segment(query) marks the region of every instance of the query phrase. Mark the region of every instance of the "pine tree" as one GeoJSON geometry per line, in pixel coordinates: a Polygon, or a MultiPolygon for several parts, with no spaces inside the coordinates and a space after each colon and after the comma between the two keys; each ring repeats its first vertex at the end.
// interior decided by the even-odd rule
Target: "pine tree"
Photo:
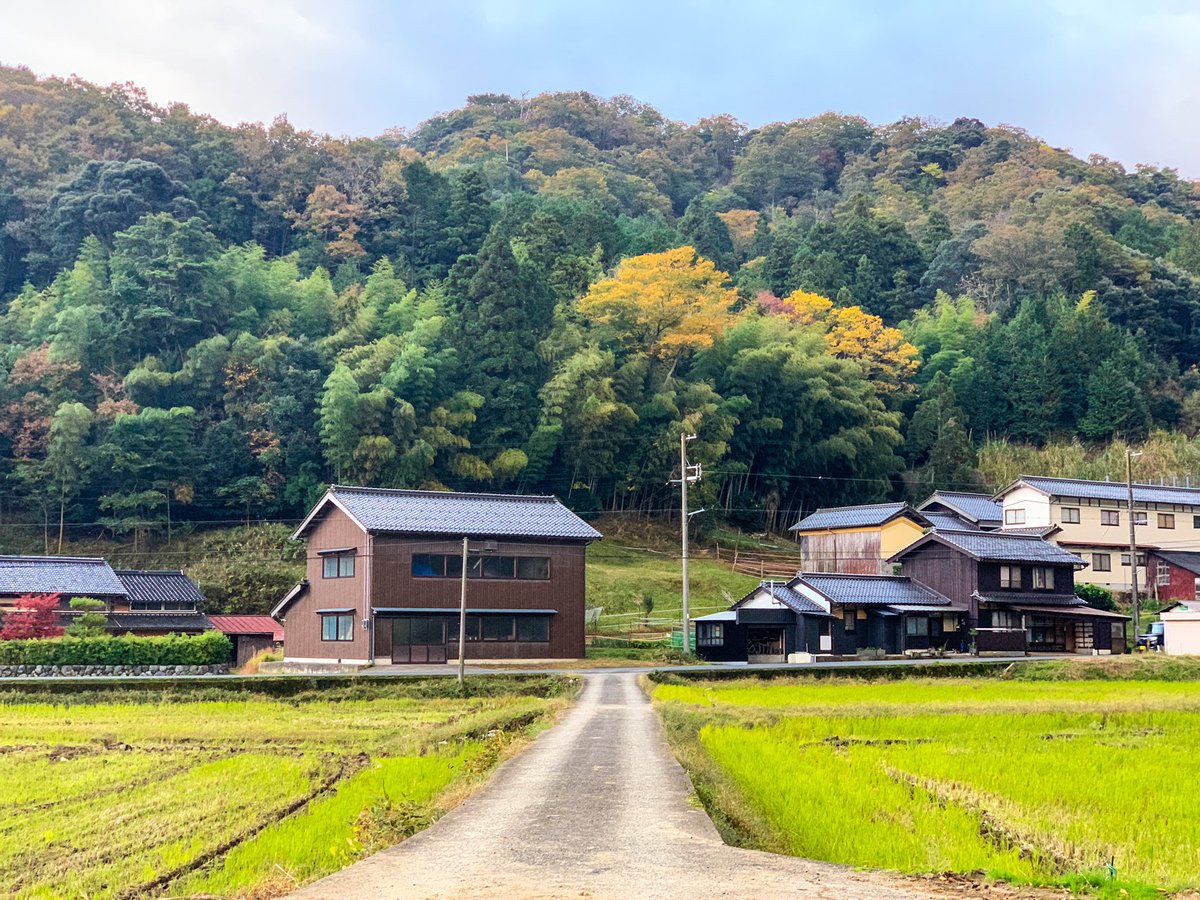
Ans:
{"type": "Polygon", "coordinates": [[[691,201],[679,223],[680,238],[696,249],[699,255],[712,260],[721,271],[730,272],[736,267],[737,258],[733,243],[726,226],[705,201],[698,197],[691,201]]]}

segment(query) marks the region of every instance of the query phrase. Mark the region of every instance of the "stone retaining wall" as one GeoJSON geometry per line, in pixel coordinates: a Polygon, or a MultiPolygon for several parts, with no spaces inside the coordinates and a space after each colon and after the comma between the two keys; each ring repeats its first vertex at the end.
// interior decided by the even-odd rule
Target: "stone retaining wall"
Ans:
{"type": "Polygon", "coordinates": [[[203,666],[199,665],[150,665],[142,666],[120,665],[0,665],[0,677],[74,677],[79,676],[102,677],[116,677],[139,676],[160,677],[210,675],[220,675],[229,674],[229,664],[203,666]]]}

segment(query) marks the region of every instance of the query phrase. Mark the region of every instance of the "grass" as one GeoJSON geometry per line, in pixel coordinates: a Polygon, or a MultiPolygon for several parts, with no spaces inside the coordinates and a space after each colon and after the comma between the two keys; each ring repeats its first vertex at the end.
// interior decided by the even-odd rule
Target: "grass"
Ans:
{"type": "MultiPolygon", "coordinates": [[[[633,628],[639,623],[644,593],[653,596],[655,603],[651,619],[678,618],[682,607],[682,578],[677,549],[670,552],[654,552],[632,549],[605,540],[589,547],[587,570],[587,596],[589,606],[603,607],[602,625],[625,624],[633,628]]],[[[737,600],[758,584],[759,579],[733,572],[724,562],[708,559],[692,559],[689,565],[689,584],[692,615],[700,615],[727,608],[730,600],[737,600]]]]}
{"type": "Polygon", "coordinates": [[[731,842],[846,864],[882,867],[912,873],[957,872],[1025,883],[1093,888],[1106,895],[1156,896],[1158,890],[1192,890],[1200,886],[1200,779],[1194,778],[1194,749],[1200,741],[1200,686],[1182,681],[934,679],[876,682],[784,678],[768,682],[749,680],[660,683],[651,689],[674,746],[716,822],[731,842]]]}
{"type": "Polygon", "coordinates": [[[454,682],[356,683],[278,698],[247,691],[93,687],[72,697],[8,689],[0,703],[0,896],[119,898],[157,894],[267,897],[280,894],[399,840],[430,823],[532,732],[551,721],[571,683],[547,676],[531,679],[497,678],[505,690],[494,691],[481,686],[492,678],[471,679],[468,696],[456,696],[454,682]]]}

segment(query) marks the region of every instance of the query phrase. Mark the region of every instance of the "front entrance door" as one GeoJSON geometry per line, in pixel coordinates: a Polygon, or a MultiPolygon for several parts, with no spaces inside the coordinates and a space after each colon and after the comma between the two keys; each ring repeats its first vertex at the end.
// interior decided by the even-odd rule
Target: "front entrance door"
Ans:
{"type": "Polygon", "coordinates": [[[748,661],[752,663],[772,663],[785,661],[783,627],[761,627],[749,626],[747,634],[748,661]]]}
{"type": "Polygon", "coordinates": [[[447,659],[446,634],[447,617],[425,616],[427,617],[405,617],[392,619],[392,663],[399,664],[445,663],[447,659]]]}

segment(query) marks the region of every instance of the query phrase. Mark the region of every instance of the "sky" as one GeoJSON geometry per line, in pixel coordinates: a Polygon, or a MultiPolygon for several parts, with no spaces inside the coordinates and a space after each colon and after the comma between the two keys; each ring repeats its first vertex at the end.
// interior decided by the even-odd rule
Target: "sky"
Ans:
{"type": "Polygon", "coordinates": [[[949,122],[960,115],[1017,126],[1084,158],[1095,152],[1131,166],[1141,163],[1173,167],[1185,176],[1200,179],[1200,4],[1193,0],[837,0],[657,2],[653,0],[448,0],[420,3],[380,0],[176,0],[0,0],[0,63],[26,66],[41,75],[75,75],[101,84],[134,81],[160,103],[179,101],[228,123],[264,121],[284,112],[296,126],[337,135],[376,135],[391,127],[411,128],[437,113],[457,108],[470,94],[586,90],[604,96],[629,94],[679,121],[690,121],[726,112],[752,126],[835,111],[863,116],[879,125],[913,115],[949,122]]]}

